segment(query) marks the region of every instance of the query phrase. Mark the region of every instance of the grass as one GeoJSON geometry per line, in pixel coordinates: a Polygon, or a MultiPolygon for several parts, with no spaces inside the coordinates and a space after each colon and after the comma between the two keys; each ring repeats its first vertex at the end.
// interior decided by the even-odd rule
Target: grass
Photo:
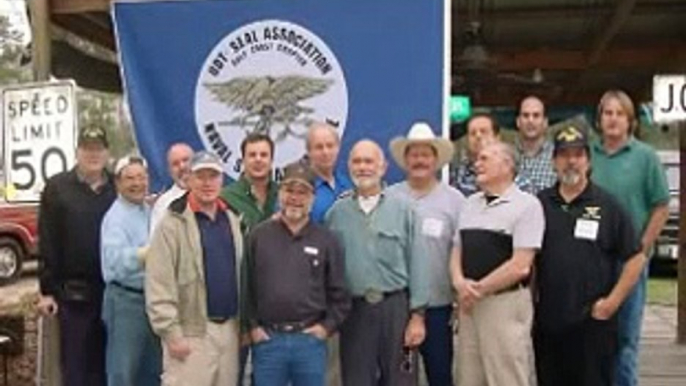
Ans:
{"type": "Polygon", "coordinates": [[[677,300],[677,282],[676,278],[651,278],[648,280],[647,293],[647,304],[654,304],[670,306],[676,306],[677,300]]]}

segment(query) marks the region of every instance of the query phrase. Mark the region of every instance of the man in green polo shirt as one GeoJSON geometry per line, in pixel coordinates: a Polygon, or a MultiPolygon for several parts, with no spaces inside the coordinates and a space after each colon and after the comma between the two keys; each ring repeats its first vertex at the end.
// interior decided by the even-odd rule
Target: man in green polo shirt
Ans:
{"type": "MultiPolygon", "coordinates": [[[[644,254],[649,257],[651,248],[661,231],[668,217],[669,192],[665,172],[654,150],[648,145],[634,138],[633,133],[637,125],[634,106],[627,94],[621,91],[613,90],[605,93],[600,100],[598,118],[602,139],[591,146],[592,160],[592,178],[594,182],[615,196],[630,215],[644,254]]],[[[648,270],[644,268],[641,278],[621,308],[618,317],[618,353],[615,378],[617,386],[635,386],[638,382],[638,351],[648,270]]]]}
{"type": "Polygon", "coordinates": [[[261,134],[249,134],[241,144],[241,149],[244,172],[236,182],[223,189],[221,195],[235,211],[241,214],[242,220],[242,227],[245,234],[257,224],[271,217],[274,213],[278,188],[272,177],[272,169],[274,150],[274,143],[269,136],[261,134]]]}

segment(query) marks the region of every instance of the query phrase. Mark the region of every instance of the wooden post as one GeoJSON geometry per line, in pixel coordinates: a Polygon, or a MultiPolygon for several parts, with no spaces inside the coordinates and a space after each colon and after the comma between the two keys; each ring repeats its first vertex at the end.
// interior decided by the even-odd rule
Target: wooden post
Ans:
{"type": "Polygon", "coordinates": [[[678,284],[677,337],[677,344],[686,345],[686,216],[682,214],[686,207],[686,167],[683,166],[686,164],[686,121],[682,121],[677,126],[680,145],[680,197],[679,195],[680,207],[679,234],[678,284]]]}
{"type": "MultiPolygon", "coordinates": [[[[32,59],[33,77],[35,81],[44,81],[50,79],[51,69],[51,40],[49,0],[29,0],[28,5],[31,18],[32,40],[32,59]]],[[[59,327],[55,317],[40,317],[38,321],[38,350],[36,384],[40,386],[61,386],[59,327]]]]}
{"type": "Polygon", "coordinates": [[[48,0],[30,0],[28,5],[31,17],[32,41],[32,63],[34,79],[37,81],[48,80],[50,76],[51,62],[50,14],[50,10],[48,0]]]}

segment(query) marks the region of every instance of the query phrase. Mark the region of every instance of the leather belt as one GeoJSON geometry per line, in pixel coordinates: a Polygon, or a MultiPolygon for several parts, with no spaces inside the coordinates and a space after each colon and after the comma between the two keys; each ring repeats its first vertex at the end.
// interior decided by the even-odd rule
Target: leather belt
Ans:
{"type": "Polygon", "coordinates": [[[261,323],[260,325],[266,329],[269,330],[282,333],[297,333],[302,331],[312,326],[318,322],[307,321],[305,322],[294,322],[272,323],[261,323]]]}
{"type": "Polygon", "coordinates": [[[144,290],[142,289],[136,288],[131,286],[125,285],[117,281],[113,281],[109,283],[123,290],[134,293],[142,295],[144,294],[144,290]]]}
{"type": "Polygon", "coordinates": [[[403,293],[408,293],[406,288],[396,290],[388,291],[382,291],[374,289],[369,289],[365,292],[363,296],[354,297],[353,300],[358,301],[362,301],[369,304],[375,304],[379,303],[388,298],[395,295],[403,293]]]}
{"type": "Polygon", "coordinates": [[[508,287],[502,289],[495,292],[494,295],[497,295],[514,291],[521,289],[528,288],[529,284],[529,283],[528,279],[516,283],[508,287]]]}

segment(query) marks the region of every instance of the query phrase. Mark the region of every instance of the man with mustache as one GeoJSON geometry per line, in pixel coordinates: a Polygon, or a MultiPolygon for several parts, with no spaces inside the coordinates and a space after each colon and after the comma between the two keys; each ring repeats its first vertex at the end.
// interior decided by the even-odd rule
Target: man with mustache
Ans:
{"type": "Polygon", "coordinates": [[[617,323],[616,312],[639,278],[645,258],[630,219],[615,198],[589,180],[590,164],[590,151],[585,132],[573,126],[568,126],[557,133],[554,140],[554,166],[558,176],[558,184],[540,192],[539,197],[545,213],[546,225],[542,249],[536,258],[536,311],[534,335],[538,380],[540,386],[613,386],[614,362],[617,349],[617,323]],[[615,273],[621,270],[619,277],[615,273]]]}
{"type": "Polygon", "coordinates": [[[167,158],[168,171],[173,181],[173,186],[157,198],[152,208],[150,224],[150,233],[151,235],[167,209],[170,203],[180,197],[187,192],[188,186],[188,179],[190,175],[190,161],[194,153],[192,148],[188,145],[184,143],[175,143],[168,149],[167,158]]]}
{"type": "Polygon", "coordinates": [[[510,145],[500,142],[494,142],[480,150],[475,166],[480,192],[469,197],[460,213],[458,228],[453,241],[454,245],[451,261],[452,283],[458,294],[460,330],[458,336],[458,384],[462,386],[531,386],[535,384],[534,378],[533,349],[530,335],[533,316],[532,296],[528,286],[535,253],[541,246],[544,228],[544,220],[541,206],[536,197],[522,191],[514,184],[515,168],[515,153],[510,145]]]}
{"type": "Polygon", "coordinates": [[[345,288],[343,252],[334,234],[309,218],[314,199],[315,175],[308,166],[297,162],[286,167],[279,191],[280,215],[255,227],[249,236],[246,245],[247,281],[247,318],[250,328],[253,356],[253,373],[255,384],[263,386],[324,386],[327,358],[326,339],[337,331],[350,309],[350,299],[345,288]]]}
{"type": "Polygon", "coordinates": [[[162,368],[162,357],[159,339],[152,331],[145,309],[143,255],[149,239],[150,208],[145,201],[148,191],[148,174],[145,160],[137,156],[127,156],[117,162],[114,171],[118,197],[104,217],[101,228],[101,253],[103,277],[106,283],[103,305],[103,319],[107,328],[106,369],[109,386],[159,386],[162,368]]]}
{"type": "Polygon", "coordinates": [[[416,358],[413,351],[423,342],[425,334],[424,312],[429,300],[428,285],[420,225],[413,208],[407,201],[388,195],[383,189],[382,178],[387,168],[383,150],[372,140],[362,140],[355,144],[350,153],[348,166],[355,188],[352,194],[338,200],[327,214],[326,223],[337,234],[346,254],[346,280],[353,299],[351,313],[341,329],[340,340],[342,379],[345,386],[403,386],[416,384],[416,358]]]}
{"type": "Polygon", "coordinates": [[[460,210],[465,200],[464,196],[456,189],[438,180],[437,175],[441,168],[453,158],[453,144],[445,138],[436,137],[428,124],[420,122],[413,125],[406,138],[400,137],[393,139],[390,144],[390,150],[395,161],[406,173],[407,179],[386,189],[389,195],[401,197],[416,205],[417,212],[425,248],[422,258],[429,271],[429,304],[425,314],[426,328],[426,338],[420,347],[428,381],[430,386],[452,385],[453,335],[451,325],[453,295],[449,271],[450,254],[453,246],[452,237],[456,231],[460,210]]]}

